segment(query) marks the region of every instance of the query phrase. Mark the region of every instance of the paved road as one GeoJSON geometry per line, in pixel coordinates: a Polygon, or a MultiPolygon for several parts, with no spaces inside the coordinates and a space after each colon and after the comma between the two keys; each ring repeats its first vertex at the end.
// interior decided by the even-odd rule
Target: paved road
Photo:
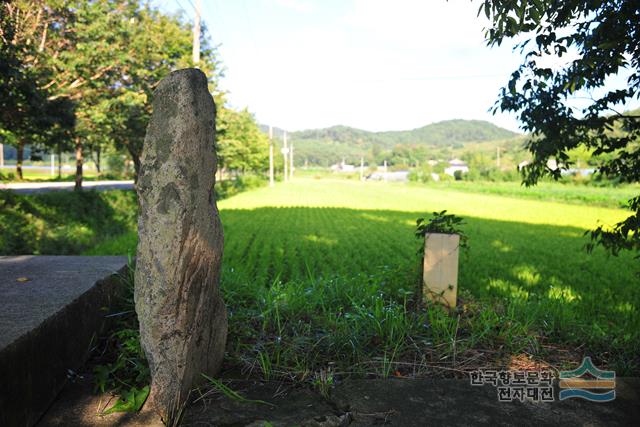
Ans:
{"type": "MultiPolygon", "coordinates": [[[[17,193],[25,194],[34,193],[39,193],[55,191],[65,191],[73,190],[75,183],[73,182],[31,182],[29,183],[0,183],[0,190],[10,189],[17,193]]],[[[83,188],[101,191],[105,190],[122,189],[120,190],[130,189],[134,189],[134,181],[87,181],[83,182],[83,188]]]]}

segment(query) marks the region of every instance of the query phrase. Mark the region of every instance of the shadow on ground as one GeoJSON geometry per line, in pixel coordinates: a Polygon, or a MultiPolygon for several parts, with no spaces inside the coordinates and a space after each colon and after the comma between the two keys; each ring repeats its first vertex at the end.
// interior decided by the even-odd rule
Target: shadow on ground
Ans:
{"type": "MultiPolygon", "coordinates": [[[[232,385],[245,399],[265,401],[261,403],[232,400],[220,394],[207,394],[185,409],[182,419],[181,426],[254,427],[332,427],[388,425],[409,427],[431,425],[463,426],[470,425],[585,425],[602,426],[633,425],[640,415],[640,378],[617,379],[616,400],[606,403],[597,403],[576,399],[558,401],[556,387],[553,402],[533,402],[529,401],[499,402],[496,388],[491,386],[471,387],[468,380],[444,379],[404,380],[353,380],[337,385],[326,398],[314,391],[277,382],[236,382],[232,385]]],[[[158,426],[162,425],[150,409],[145,407],[140,414],[115,414],[100,418],[95,412],[108,396],[91,394],[89,385],[76,384],[74,389],[67,389],[37,426],[96,425],[114,426],[137,425],[158,426]]]]}
{"type": "MultiPolygon", "coordinates": [[[[640,348],[640,288],[634,268],[640,268],[628,253],[612,258],[599,249],[588,255],[584,249],[587,239],[582,228],[490,220],[482,218],[467,217],[464,229],[469,236],[470,250],[460,258],[459,290],[471,292],[477,298],[489,300],[505,310],[512,310],[513,317],[539,331],[541,335],[586,351],[598,351],[600,362],[614,365],[624,373],[632,373],[639,366],[638,355],[640,348]]],[[[225,230],[224,281],[237,284],[238,276],[261,286],[269,286],[276,280],[287,282],[339,276],[348,277],[358,273],[372,274],[386,268],[398,271],[397,283],[388,286],[410,286],[415,282],[420,260],[415,253],[420,244],[413,236],[415,220],[425,213],[335,208],[288,207],[284,208],[260,208],[249,210],[226,210],[221,213],[225,230]]]]}

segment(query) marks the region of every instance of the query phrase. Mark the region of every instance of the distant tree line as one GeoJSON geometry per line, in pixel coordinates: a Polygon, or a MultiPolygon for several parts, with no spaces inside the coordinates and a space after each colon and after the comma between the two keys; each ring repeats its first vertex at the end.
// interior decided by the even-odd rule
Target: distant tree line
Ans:
{"type": "Polygon", "coordinates": [[[291,132],[290,139],[295,145],[297,154],[295,163],[327,167],[344,159],[348,162],[359,162],[362,157],[367,164],[381,164],[385,160],[391,165],[418,166],[426,160],[439,158],[447,159],[464,147],[465,144],[518,138],[518,134],[485,121],[475,120],[448,120],[427,125],[413,130],[399,131],[374,132],[342,126],[291,132]]]}
{"type": "MultiPolygon", "coordinates": [[[[74,151],[76,166],[76,188],[81,188],[85,158],[89,155],[100,172],[102,154],[106,152],[125,153],[132,161],[137,175],[146,127],[151,113],[151,97],[156,84],[173,70],[192,66],[192,26],[179,15],[170,15],[137,0],[17,0],[0,4],[0,142],[17,148],[16,174],[22,179],[25,146],[30,145],[33,153],[41,150],[60,153],[74,151]]],[[[264,157],[268,155],[264,136],[259,135],[255,121],[247,111],[234,111],[225,107],[225,97],[219,86],[222,70],[217,50],[210,44],[204,26],[200,39],[201,50],[200,61],[197,65],[208,77],[210,90],[218,106],[219,147],[223,168],[247,171],[265,168],[264,157]]]]}

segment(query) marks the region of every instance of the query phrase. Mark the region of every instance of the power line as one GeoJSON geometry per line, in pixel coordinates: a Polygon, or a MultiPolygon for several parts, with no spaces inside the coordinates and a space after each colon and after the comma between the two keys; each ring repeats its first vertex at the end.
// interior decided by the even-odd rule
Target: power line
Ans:
{"type": "Polygon", "coordinates": [[[175,0],[180,9],[186,14],[189,19],[191,19],[191,15],[189,13],[182,5],[180,1],[181,0],[175,0]]]}

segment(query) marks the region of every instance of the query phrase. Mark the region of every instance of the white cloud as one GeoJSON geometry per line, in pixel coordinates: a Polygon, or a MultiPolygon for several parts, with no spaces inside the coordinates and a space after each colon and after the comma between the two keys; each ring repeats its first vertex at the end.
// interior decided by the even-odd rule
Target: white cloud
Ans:
{"type": "MultiPolygon", "coordinates": [[[[248,105],[261,121],[292,130],[343,124],[371,130],[404,129],[419,127],[435,121],[457,118],[492,120],[515,130],[516,120],[507,116],[492,117],[487,111],[497,98],[499,89],[519,62],[519,58],[504,49],[490,49],[485,46],[482,32],[483,22],[476,17],[477,5],[469,1],[356,0],[338,9],[325,3],[313,4],[318,10],[302,19],[294,21],[279,12],[276,17],[282,20],[262,34],[257,27],[257,50],[240,45],[222,45],[223,58],[229,69],[224,86],[231,91],[229,99],[236,106],[248,105]]],[[[260,19],[264,12],[252,14],[254,20],[260,19]]]]}
{"type": "Polygon", "coordinates": [[[476,47],[483,45],[483,28],[486,22],[483,17],[476,17],[477,2],[458,0],[451,1],[439,0],[422,1],[418,0],[397,0],[393,1],[377,0],[355,0],[350,14],[344,17],[344,21],[357,29],[368,31],[387,42],[401,49],[408,47],[425,49],[438,49],[443,50],[476,47]]]}
{"type": "Polygon", "coordinates": [[[308,1],[302,0],[273,0],[274,3],[281,7],[293,10],[297,12],[306,13],[310,12],[314,10],[314,4],[308,1]]]}

